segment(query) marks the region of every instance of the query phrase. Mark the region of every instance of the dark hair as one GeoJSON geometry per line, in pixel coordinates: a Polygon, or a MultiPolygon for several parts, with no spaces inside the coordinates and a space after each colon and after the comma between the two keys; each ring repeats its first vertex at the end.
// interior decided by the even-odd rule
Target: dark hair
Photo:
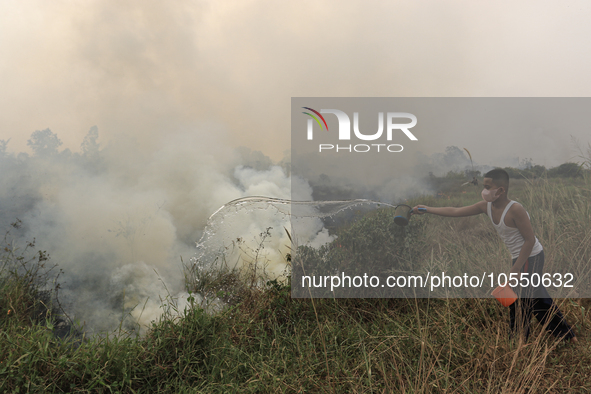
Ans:
{"type": "Polygon", "coordinates": [[[509,174],[504,170],[499,168],[491,170],[484,175],[484,178],[491,178],[493,182],[496,186],[508,188],[509,182],[509,174]]]}

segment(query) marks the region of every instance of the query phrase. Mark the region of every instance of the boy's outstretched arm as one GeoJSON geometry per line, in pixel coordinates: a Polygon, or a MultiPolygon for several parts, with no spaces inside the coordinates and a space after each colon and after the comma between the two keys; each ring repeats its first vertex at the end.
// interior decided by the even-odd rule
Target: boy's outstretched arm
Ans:
{"type": "Polygon", "coordinates": [[[486,213],[487,207],[487,201],[480,201],[477,203],[469,206],[461,207],[430,207],[423,205],[418,205],[412,208],[412,212],[421,214],[425,213],[430,213],[442,216],[451,217],[462,217],[475,215],[483,213],[486,213]],[[419,208],[425,208],[425,211],[419,211],[418,207],[419,208]]]}

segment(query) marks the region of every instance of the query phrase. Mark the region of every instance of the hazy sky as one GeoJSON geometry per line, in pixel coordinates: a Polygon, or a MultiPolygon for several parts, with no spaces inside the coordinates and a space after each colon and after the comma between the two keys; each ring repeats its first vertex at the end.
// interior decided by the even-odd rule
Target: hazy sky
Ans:
{"type": "MultiPolygon", "coordinates": [[[[146,1],[22,1],[2,0],[0,6],[0,139],[10,139],[9,150],[27,151],[26,141],[34,130],[49,128],[60,137],[66,147],[76,151],[90,127],[97,125],[102,145],[121,133],[135,137],[151,149],[169,134],[189,130],[205,135],[217,132],[220,144],[249,146],[278,161],[290,147],[290,97],[295,96],[436,96],[515,97],[532,96],[588,96],[591,91],[590,2],[582,1],[559,2],[553,1],[349,1],[146,1]]],[[[548,165],[563,162],[573,155],[570,139],[558,134],[538,139],[534,148],[516,143],[505,156],[531,157],[548,165]]],[[[470,146],[472,154],[480,163],[487,164],[499,158],[481,146],[470,146]]],[[[463,146],[462,134],[441,141],[439,152],[449,145],[463,146]]],[[[583,133],[578,136],[585,145],[590,139],[583,133]]]]}

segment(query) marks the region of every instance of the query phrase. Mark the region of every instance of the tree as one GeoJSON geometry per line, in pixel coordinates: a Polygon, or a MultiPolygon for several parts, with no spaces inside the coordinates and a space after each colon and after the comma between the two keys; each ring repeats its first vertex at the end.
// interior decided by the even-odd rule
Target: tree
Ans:
{"type": "Polygon", "coordinates": [[[91,159],[97,159],[99,152],[99,144],[97,143],[98,135],[98,130],[97,126],[92,126],[89,131],[85,137],[81,145],[81,148],[84,156],[91,159]]]}
{"type": "Polygon", "coordinates": [[[48,128],[44,130],[38,130],[32,133],[31,138],[27,141],[27,145],[30,146],[36,156],[48,156],[53,155],[58,153],[58,149],[61,144],[62,146],[62,141],[58,139],[57,135],[51,132],[52,131],[48,128]]]}
{"type": "Polygon", "coordinates": [[[445,167],[449,170],[453,170],[455,171],[460,170],[466,167],[470,164],[469,158],[465,155],[464,151],[456,146],[449,146],[445,148],[445,153],[443,157],[443,163],[445,167]]]}
{"type": "Polygon", "coordinates": [[[6,140],[0,140],[0,156],[6,155],[7,145],[10,140],[10,139],[6,140]]]}
{"type": "Polygon", "coordinates": [[[573,177],[582,177],[580,164],[572,163],[564,163],[559,166],[552,168],[548,171],[548,177],[560,177],[564,178],[573,177]]]}

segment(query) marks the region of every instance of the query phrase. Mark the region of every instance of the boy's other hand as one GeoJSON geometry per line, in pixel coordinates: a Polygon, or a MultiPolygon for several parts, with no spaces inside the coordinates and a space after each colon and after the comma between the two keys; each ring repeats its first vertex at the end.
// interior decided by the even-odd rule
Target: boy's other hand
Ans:
{"type": "Polygon", "coordinates": [[[415,214],[422,214],[427,212],[427,209],[428,207],[424,205],[418,205],[412,208],[412,213],[415,214]],[[421,209],[419,211],[419,208],[423,208],[421,209]]]}

